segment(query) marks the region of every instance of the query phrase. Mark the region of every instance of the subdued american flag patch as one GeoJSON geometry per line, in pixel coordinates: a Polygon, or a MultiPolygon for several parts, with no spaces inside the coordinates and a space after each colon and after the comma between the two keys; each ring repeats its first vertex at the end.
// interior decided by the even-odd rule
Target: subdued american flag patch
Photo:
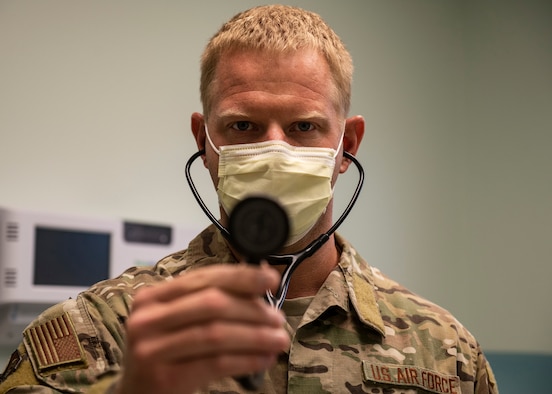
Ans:
{"type": "Polygon", "coordinates": [[[33,350],[38,369],[43,370],[66,364],[74,364],[81,365],[86,364],[86,360],[72,321],[67,312],[63,314],[37,326],[29,328],[25,331],[25,335],[33,350]]]}

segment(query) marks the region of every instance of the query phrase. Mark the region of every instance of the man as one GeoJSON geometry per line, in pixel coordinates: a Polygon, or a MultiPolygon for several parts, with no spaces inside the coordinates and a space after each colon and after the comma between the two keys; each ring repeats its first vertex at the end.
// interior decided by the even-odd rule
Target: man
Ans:
{"type": "Polygon", "coordinates": [[[202,58],[201,95],[204,113],[191,115],[191,127],[203,161],[219,193],[221,229],[213,224],[189,244],[188,249],[165,258],[154,269],[132,268],[116,279],[97,284],[88,291],[45,312],[24,331],[24,341],[12,357],[1,379],[0,393],[46,393],[69,392],[108,393],[228,393],[247,392],[239,383],[252,374],[266,371],[258,393],[494,393],[498,391],[489,366],[473,336],[446,311],[412,293],[369,266],[343,238],[332,233],[314,254],[304,260],[294,271],[283,307],[285,316],[262,300],[267,290],[277,293],[281,273],[265,264],[249,266],[224,236],[233,207],[250,193],[264,192],[280,202],[290,214],[290,236],[279,254],[297,254],[332,227],[332,191],[339,174],[347,171],[351,161],[344,153],[356,154],[364,132],[364,120],[361,116],[348,117],[352,69],[351,58],[338,37],[316,14],[287,6],[263,6],[235,15],[210,41],[202,58]]]}

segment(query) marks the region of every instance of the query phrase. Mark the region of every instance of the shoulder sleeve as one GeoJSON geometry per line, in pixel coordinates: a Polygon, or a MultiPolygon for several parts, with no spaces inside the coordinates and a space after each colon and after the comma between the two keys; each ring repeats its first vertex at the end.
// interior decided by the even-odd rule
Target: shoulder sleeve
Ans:
{"type": "Polygon", "coordinates": [[[15,392],[19,393],[88,393],[95,394],[112,392],[111,388],[118,378],[123,358],[123,349],[125,341],[124,325],[130,312],[135,292],[140,288],[170,278],[173,273],[160,264],[155,269],[134,267],[127,270],[119,277],[98,283],[76,297],[49,308],[27,327],[23,333],[23,341],[13,355],[4,373],[0,375],[0,394],[15,392]]]}
{"type": "Polygon", "coordinates": [[[41,387],[39,382],[36,377],[32,366],[30,362],[25,348],[23,344],[20,344],[18,348],[13,352],[9,361],[4,371],[0,376],[0,393],[4,394],[9,393],[17,389],[17,392],[22,394],[31,393],[40,393],[47,394],[60,393],[53,389],[45,387],[41,387]]]}
{"type": "MultiPolygon", "coordinates": [[[[29,393],[88,392],[90,387],[102,380],[104,376],[117,374],[120,368],[124,338],[123,324],[124,318],[128,313],[128,308],[116,312],[105,300],[93,293],[85,292],[77,297],[54,306],[42,313],[23,333],[23,342],[20,346],[18,352],[20,360],[13,363],[0,387],[0,393],[7,393],[12,389],[19,388],[18,392],[29,393]]],[[[121,309],[124,304],[119,301],[114,304],[121,309]]]]}
{"type": "Polygon", "coordinates": [[[477,359],[477,363],[478,367],[475,374],[476,378],[475,387],[475,394],[497,394],[499,393],[495,376],[488,361],[479,347],[478,348],[479,350],[477,359]]]}

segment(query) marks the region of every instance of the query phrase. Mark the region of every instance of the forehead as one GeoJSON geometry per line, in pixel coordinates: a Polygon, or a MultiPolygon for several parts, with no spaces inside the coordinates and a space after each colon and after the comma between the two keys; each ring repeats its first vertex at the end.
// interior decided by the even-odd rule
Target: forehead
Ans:
{"type": "Polygon", "coordinates": [[[318,105],[325,106],[329,104],[335,107],[336,99],[336,88],[327,61],[319,52],[309,49],[280,53],[252,50],[235,50],[231,52],[224,53],[219,60],[211,88],[212,110],[219,111],[226,105],[239,103],[253,105],[260,102],[264,99],[273,99],[273,106],[286,101],[290,103],[301,98],[307,103],[318,102],[318,105]]]}

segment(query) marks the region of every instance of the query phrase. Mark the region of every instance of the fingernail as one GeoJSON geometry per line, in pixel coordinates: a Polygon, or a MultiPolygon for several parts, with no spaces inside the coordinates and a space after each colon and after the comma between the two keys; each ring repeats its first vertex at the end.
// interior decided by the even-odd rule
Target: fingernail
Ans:
{"type": "Polygon", "coordinates": [[[288,348],[290,339],[288,334],[284,329],[280,329],[275,335],[274,337],[278,344],[278,345],[282,351],[288,348]]]}
{"type": "Polygon", "coordinates": [[[268,266],[264,267],[262,267],[263,276],[262,274],[263,285],[267,288],[274,286],[274,284],[279,282],[279,273],[274,269],[268,266]]]}
{"type": "Polygon", "coordinates": [[[279,310],[275,309],[271,307],[271,313],[270,311],[271,317],[271,322],[273,322],[275,326],[282,327],[286,321],[286,318],[284,314],[279,310]]]}

